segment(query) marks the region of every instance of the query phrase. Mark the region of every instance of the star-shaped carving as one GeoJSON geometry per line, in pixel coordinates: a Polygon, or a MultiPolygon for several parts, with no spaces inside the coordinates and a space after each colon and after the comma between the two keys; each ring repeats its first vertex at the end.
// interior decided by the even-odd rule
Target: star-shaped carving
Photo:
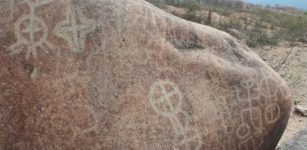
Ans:
{"type": "Polygon", "coordinates": [[[85,48],[85,44],[86,38],[87,35],[92,32],[96,29],[96,21],[92,19],[87,19],[82,13],[78,12],[75,8],[71,8],[68,12],[66,16],[66,20],[63,21],[58,24],[55,29],[55,34],[64,39],[70,44],[74,52],[83,52],[85,48]]]}

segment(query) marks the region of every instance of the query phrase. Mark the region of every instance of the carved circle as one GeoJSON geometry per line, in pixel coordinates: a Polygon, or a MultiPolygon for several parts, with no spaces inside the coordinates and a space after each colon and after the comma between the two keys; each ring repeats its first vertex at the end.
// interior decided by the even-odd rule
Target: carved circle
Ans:
{"type": "Polygon", "coordinates": [[[181,130],[181,133],[175,135],[174,142],[175,147],[179,149],[183,148],[184,149],[188,149],[199,150],[201,148],[202,144],[202,139],[200,135],[200,134],[197,133],[197,130],[189,128],[188,128],[181,130]]]}
{"type": "Polygon", "coordinates": [[[150,90],[149,97],[149,99],[154,110],[159,114],[165,117],[172,117],[181,110],[182,100],[182,96],[178,88],[172,82],[168,81],[156,81],[152,86],[150,90]]]}
{"type": "Polygon", "coordinates": [[[250,127],[246,124],[245,123],[241,124],[238,128],[237,127],[236,134],[239,139],[243,139],[247,138],[250,134],[250,127]]]}
{"type": "Polygon", "coordinates": [[[16,29],[16,31],[19,31],[15,34],[25,40],[26,43],[24,44],[30,44],[35,47],[36,46],[41,46],[43,42],[47,39],[47,33],[46,31],[47,27],[44,22],[39,19],[38,17],[34,16],[23,16],[25,17],[21,17],[17,22],[16,29]]]}
{"type": "Polygon", "coordinates": [[[280,114],[280,106],[278,104],[274,103],[275,104],[269,104],[265,109],[265,121],[269,124],[275,123],[279,118],[280,114]]]}

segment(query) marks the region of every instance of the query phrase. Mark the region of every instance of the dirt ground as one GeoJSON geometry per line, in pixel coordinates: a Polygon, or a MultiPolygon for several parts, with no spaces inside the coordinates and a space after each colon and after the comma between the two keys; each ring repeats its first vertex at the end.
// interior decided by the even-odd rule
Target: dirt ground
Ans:
{"type": "MultiPolygon", "coordinates": [[[[268,47],[258,48],[254,50],[260,57],[264,60],[285,79],[291,89],[293,100],[297,103],[302,106],[307,107],[307,44],[297,43],[292,43],[292,44],[284,42],[275,47],[268,47]]],[[[307,127],[307,118],[299,115],[293,112],[289,120],[288,125],[284,134],[279,144],[281,144],[293,137],[296,133],[302,129],[307,127]]]]}

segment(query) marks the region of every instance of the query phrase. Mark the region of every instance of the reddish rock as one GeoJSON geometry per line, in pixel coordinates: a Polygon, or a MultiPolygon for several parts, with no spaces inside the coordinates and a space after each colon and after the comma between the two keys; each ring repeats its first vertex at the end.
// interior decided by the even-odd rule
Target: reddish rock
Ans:
{"type": "Polygon", "coordinates": [[[292,102],[289,90],[284,81],[253,52],[230,35],[212,28],[183,20],[166,13],[142,0],[28,0],[0,0],[0,149],[36,150],[45,149],[105,149],[172,149],[181,150],[185,149],[238,150],[274,149],[287,123],[292,102]]]}

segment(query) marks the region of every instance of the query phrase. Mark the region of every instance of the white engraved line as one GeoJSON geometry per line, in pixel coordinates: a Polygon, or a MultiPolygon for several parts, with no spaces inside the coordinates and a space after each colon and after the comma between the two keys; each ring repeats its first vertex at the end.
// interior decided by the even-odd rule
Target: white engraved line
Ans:
{"type": "MultiPolygon", "coordinates": [[[[164,96],[167,102],[170,107],[172,112],[176,112],[175,111],[174,107],[171,101],[171,97],[176,94],[177,94],[175,91],[175,89],[172,91],[168,93],[166,93],[165,86],[165,84],[162,88],[162,92],[164,93],[164,96]]],[[[181,99],[178,100],[181,101],[181,99]]]]}
{"type": "Polygon", "coordinates": [[[23,2],[28,5],[30,9],[30,13],[24,16],[19,18],[16,22],[15,26],[15,30],[17,38],[17,42],[11,46],[9,47],[10,55],[17,54],[21,52],[23,50],[22,47],[27,49],[26,57],[28,60],[31,54],[36,58],[37,58],[37,47],[41,47],[47,54],[46,48],[52,48],[53,46],[48,42],[47,41],[48,29],[46,25],[42,20],[42,19],[37,16],[36,17],[35,11],[36,7],[37,7],[48,3],[52,1],[45,1],[38,4],[34,5],[36,3],[27,0],[23,2]],[[40,38],[36,42],[35,39],[35,33],[40,32],[43,31],[43,33],[40,38]],[[27,23],[25,27],[27,28],[20,30],[23,23],[27,23]],[[21,34],[29,34],[29,39],[28,39],[21,34]]]}
{"type": "MultiPolygon", "coordinates": [[[[178,94],[179,98],[178,96],[179,104],[176,106],[181,107],[180,103],[182,100],[182,96],[181,98],[180,91],[174,85],[174,84],[168,81],[159,81],[155,83],[154,83],[150,91],[150,99],[151,103],[153,106],[154,110],[166,117],[169,118],[172,125],[175,131],[176,136],[183,136],[183,140],[180,140],[180,142],[181,143],[177,143],[177,141],[173,141],[176,143],[174,143],[175,147],[172,147],[176,150],[177,150],[179,146],[184,145],[186,149],[190,149],[188,142],[189,142],[195,139],[199,139],[196,149],[199,149],[201,146],[202,140],[201,142],[201,137],[198,135],[194,135],[195,133],[197,134],[198,132],[192,132],[194,133],[192,138],[188,138],[185,132],[186,131],[193,131],[195,130],[191,130],[187,127],[182,126],[184,125],[188,126],[188,122],[189,120],[187,119],[188,115],[179,108],[174,108],[170,99],[171,97],[172,96],[178,94]],[[171,112],[164,113],[159,111],[158,107],[155,106],[157,100],[153,99],[152,95],[156,88],[160,88],[159,89],[162,94],[162,98],[159,98],[159,101],[168,103],[166,104],[171,108],[171,112]],[[171,85],[173,90],[172,91],[172,92],[167,93],[165,89],[166,84],[167,85],[171,85]],[[183,120],[185,122],[181,123],[180,120],[177,115],[180,113],[183,113],[183,117],[187,118],[183,120]],[[163,99],[165,100],[160,100],[163,99]]],[[[166,107],[166,105],[162,105],[162,107],[166,107]]],[[[176,138],[176,140],[179,140],[179,139],[176,138]]]]}
{"type": "Polygon", "coordinates": [[[94,119],[94,125],[92,127],[85,129],[81,131],[81,134],[85,134],[93,131],[96,131],[98,127],[98,121],[97,116],[96,116],[94,111],[88,107],[87,108],[91,113],[94,119]]]}
{"type": "Polygon", "coordinates": [[[49,3],[53,1],[51,0],[39,0],[39,2],[36,1],[34,2],[30,0],[23,0],[25,1],[21,3],[21,4],[25,3],[29,5],[30,6],[36,7],[40,7],[41,6],[49,3]]]}
{"type": "Polygon", "coordinates": [[[79,38],[78,31],[78,30],[82,30],[86,29],[86,27],[79,25],[77,25],[77,21],[76,17],[78,16],[77,13],[77,11],[75,9],[71,8],[71,15],[70,19],[72,24],[71,29],[68,28],[67,30],[68,32],[71,31],[73,35],[74,46],[75,45],[77,46],[77,50],[80,50],[81,48],[81,46],[78,39],[79,38]]]}
{"type": "Polygon", "coordinates": [[[13,14],[14,16],[13,12],[14,2],[15,4],[14,0],[8,0],[4,1],[4,5],[3,2],[1,5],[8,6],[4,8],[6,10],[0,10],[5,12],[6,11],[8,12],[4,14],[3,13],[3,12],[0,13],[1,17],[0,15],[1,19],[0,17],[0,23],[4,23],[8,21],[11,21],[13,18],[13,14]]]}
{"type": "MultiPolygon", "coordinates": [[[[252,103],[251,99],[252,100],[250,96],[251,95],[250,88],[247,88],[247,96],[250,109],[249,110],[250,115],[252,124],[255,126],[253,127],[256,127],[253,117],[254,116],[253,113],[253,109],[251,108],[253,108],[252,103]]],[[[259,126],[262,127],[262,123],[260,118],[259,120],[260,120],[259,124],[260,122],[259,126]]],[[[242,115],[241,117],[243,117],[242,115]]],[[[257,114],[257,111],[256,112],[257,114]]]]}
{"type": "MultiPolygon", "coordinates": [[[[267,80],[268,79],[273,78],[271,77],[265,77],[266,75],[264,71],[262,70],[261,70],[263,77],[264,78],[262,79],[265,83],[265,87],[268,88],[266,90],[268,91],[265,91],[267,95],[263,95],[265,98],[266,96],[267,101],[268,100],[271,98],[276,96],[276,93],[274,93],[275,95],[272,94],[272,90],[269,86],[269,84],[267,80]]],[[[275,80],[274,81],[275,83],[275,80]]]]}
{"type": "Polygon", "coordinates": [[[86,35],[94,31],[96,27],[96,23],[94,20],[90,19],[86,19],[82,14],[83,13],[79,13],[72,2],[71,0],[70,2],[70,6],[67,14],[66,15],[66,20],[65,20],[61,22],[56,26],[55,31],[56,35],[63,38],[64,39],[72,46],[72,50],[76,52],[80,52],[84,51],[85,47],[85,45],[86,35]],[[78,18],[80,22],[80,24],[78,24],[78,23],[78,18]],[[66,35],[69,34],[71,35],[66,35]]]}

